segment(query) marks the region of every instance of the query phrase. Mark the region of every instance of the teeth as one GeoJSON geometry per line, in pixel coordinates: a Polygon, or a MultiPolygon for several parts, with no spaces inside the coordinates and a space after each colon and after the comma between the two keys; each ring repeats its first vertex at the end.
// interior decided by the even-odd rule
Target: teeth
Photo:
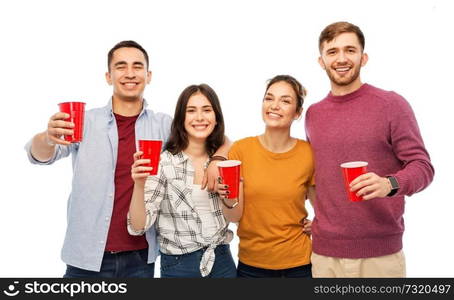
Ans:
{"type": "Polygon", "coordinates": [[[277,117],[281,117],[280,116],[279,114],[272,113],[268,113],[269,116],[277,117]]]}
{"type": "Polygon", "coordinates": [[[336,71],[345,72],[343,71],[347,71],[351,68],[346,67],[348,68],[337,68],[336,71]]]}

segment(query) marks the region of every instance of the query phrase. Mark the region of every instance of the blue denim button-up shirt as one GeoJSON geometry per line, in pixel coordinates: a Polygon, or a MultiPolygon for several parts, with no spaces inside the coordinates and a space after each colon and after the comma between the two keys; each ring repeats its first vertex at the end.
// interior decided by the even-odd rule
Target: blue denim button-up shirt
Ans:
{"type": "MultiPolygon", "coordinates": [[[[52,158],[46,162],[37,161],[31,154],[31,140],[25,146],[30,161],[35,164],[51,164],[62,158],[72,155],[73,176],[71,193],[68,200],[67,215],[67,229],[61,255],[63,260],[66,264],[87,270],[100,271],[113,209],[115,188],[114,181],[118,147],[118,135],[116,121],[112,111],[112,101],[110,100],[107,106],[86,111],[85,116],[83,140],[81,143],[75,143],[68,146],[58,145],[52,158]]],[[[136,141],[140,139],[161,139],[165,143],[169,137],[172,118],[168,115],[146,109],[147,104],[145,100],[143,108],[135,124],[136,141]]],[[[154,225],[145,233],[149,246],[148,263],[153,263],[158,255],[158,247],[154,225]]],[[[125,219],[125,227],[128,220],[125,219]]]]}

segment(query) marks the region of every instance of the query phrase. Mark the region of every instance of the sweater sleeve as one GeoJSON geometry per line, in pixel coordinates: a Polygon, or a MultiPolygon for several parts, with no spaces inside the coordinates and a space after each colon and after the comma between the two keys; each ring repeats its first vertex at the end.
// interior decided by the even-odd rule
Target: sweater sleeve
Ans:
{"type": "Polygon", "coordinates": [[[434,169],[431,163],[429,155],[426,149],[414,114],[408,102],[402,97],[392,91],[391,96],[392,102],[389,106],[390,126],[390,134],[392,147],[395,154],[402,163],[402,169],[394,174],[388,174],[396,177],[400,187],[396,196],[411,195],[424,189],[432,182],[434,174],[434,169]]]}

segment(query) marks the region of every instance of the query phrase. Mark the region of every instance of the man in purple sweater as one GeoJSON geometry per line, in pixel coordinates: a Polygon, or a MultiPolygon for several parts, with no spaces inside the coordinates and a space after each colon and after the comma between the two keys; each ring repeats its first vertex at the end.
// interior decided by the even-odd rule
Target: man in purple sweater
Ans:
{"type": "Polygon", "coordinates": [[[320,65],[326,72],[331,82],[331,92],[321,101],[310,106],[306,115],[306,133],[315,153],[315,172],[317,195],[314,205],[315,216],[312,227],[313,240],[312,269],[313,277],[405,277],[406,272],[404,255],[402,251],[402,238],[404,230],[404,198],[422,190],[430,184],[434,175],[434,170],[424,144],[413,112],[407,101],[397,93],[383,90],[362,82],[360,78],[360,69],[367,63],[368,57],[364,52],[364,35],[358,27],[345,21],[328,25],[322,32],[319,39],[320,65]],[[360,176],[352,182],[351,189],[365,200],[358,202],[348,201],[339,164],[349,161],[368,161],[368,173],[360,176]]]}

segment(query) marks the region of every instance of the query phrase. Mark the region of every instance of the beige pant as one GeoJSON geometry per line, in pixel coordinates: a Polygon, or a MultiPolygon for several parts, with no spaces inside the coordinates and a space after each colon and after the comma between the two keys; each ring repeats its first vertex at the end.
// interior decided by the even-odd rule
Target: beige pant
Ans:
{"type": "Polygon", "coordinates": [[[334,278],[341,277],[345,278],[380,277],[392,277],[401,278],[406,277],[406,270],[405,257],[402,250],[398,252],[390,255],[377,257],[357,259],[340,258],[323,256],[312,252],[311,260],[312,266],[312,274],[314,278],[334,278]]]}

